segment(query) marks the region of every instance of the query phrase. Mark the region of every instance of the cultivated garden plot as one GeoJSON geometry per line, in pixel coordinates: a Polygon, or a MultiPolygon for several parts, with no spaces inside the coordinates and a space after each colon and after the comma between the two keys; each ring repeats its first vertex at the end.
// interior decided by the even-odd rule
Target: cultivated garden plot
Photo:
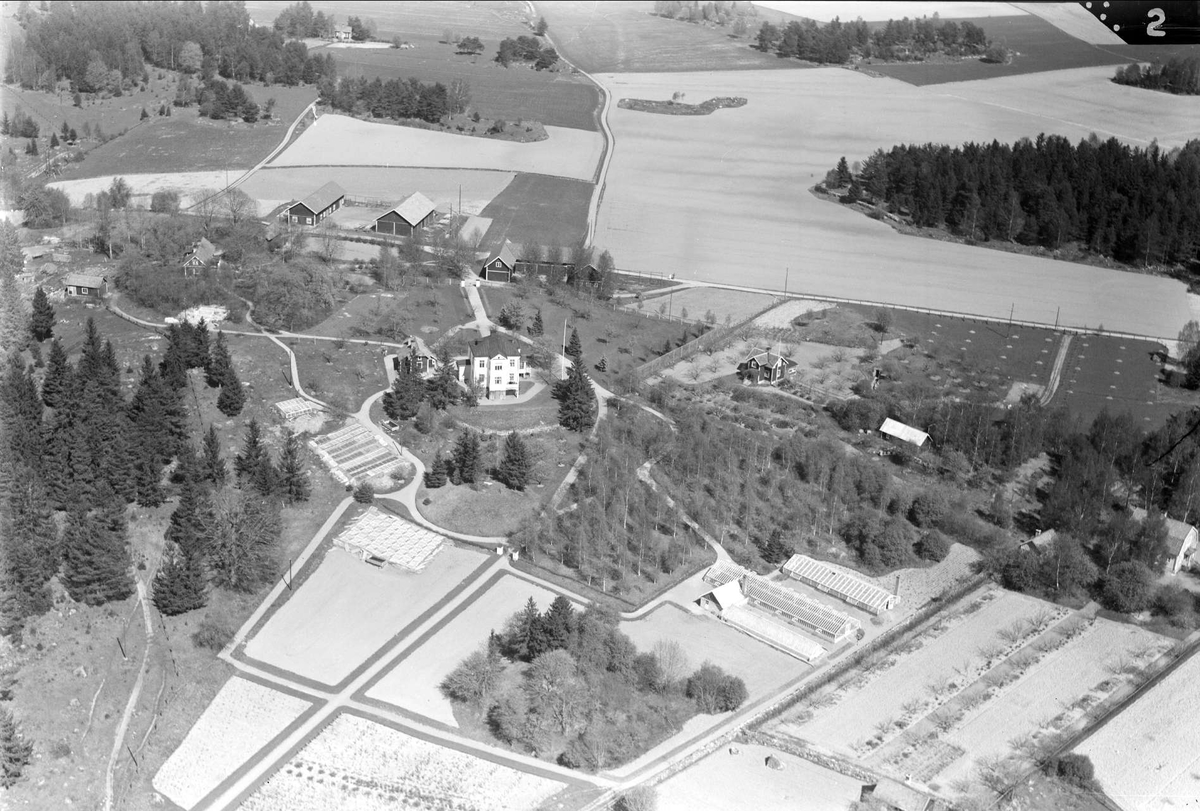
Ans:
{"type": "Polygon", "coordinates": [[[701,286],[684,288],[626,304],[625,308],[644,313],[660,313],[694,321],[704,321],[717,325],[738,323],[770,306],[776,297],[766,294],[701,286]],[[713,315],[710,322],[708,316],[709,312],[713,315]]]}
{"type": "Polygon", "coordinates": [[[1129,410],[1144,429],[1151,430],[1163,424],[1174,411],[1185,409],[1191,403],[1174,401],[1176,397],[1183,401],[1186,397],[1183,392],[1162,387],[1158,382],[1160,366],[1154,359],[1155,353],[1163,351],[1163,346],[1152,342],[1095,335],[1080,335],[1073,338],[1063,367],[1061,384],[1051,404],[1063,404],[1086,425],[1104,408],[1115,414],[1129,410]]]}
{"type": "Polygon", "coordinates": [[[899,724],[902,729],[946,701],[988,669],[986,663],[1015,650],[1061,616],[1060,610],[1037,599],[995,588],[979,593],[963,610],[945,617],[906,647],[817,700],[803,704],[781,718],[780,731],[834,750],[862,757],[893,736],[892,731],[899,724]]]}
{"type": "Polygon", "coordinates": [[[1200,656],[1194,656],[1087,739],[1076,751],[1091,758],[1100,784],[1107,794],[1129,811],[1162,811],[1200,806],[1200,724],[1196,723],[1200,708],[1196,686],[1200,677],[1200,656]]]}
{"type": "Polygon", "coordinates": [[[590,181],[596,170],[603,146],[599,133],[569,128],[547,127],[548,140],[530,143],[517,143],[361,121],[347,116],[326,113],[273,161],[272,166],[400,166],[479,169],[533,172],[590,181]]]}
{"type": "Polygon", "coordinates": [[[485,561],[482,553],[447,545],[419,575],[391,568],[383,570],[370,566],[344,550],[331,549],[314,572],[245,645],[245,656],[325,684],[336,684],[405,627],[443,598],[485,561]]]}
{"type": "Polygon", "coordinates": [[[409,194],[418,191],[431,200],[439,210],[460,210],[469,214],[478,213],[512,182],[515,173],[465,169],[446,169],[344,166],[336,168],[325,167],[277,168],[273,166],[260,169],[239,187],[259,202],[261,211],[265,213],[282,204],[303,198],[333,178],[351,196],[397,203],[409,194]]]}
{"type": "Polygon", "coordinates": [[[843,811],[860,798],[862,782],[825,768],[806,760],[759,744],[739,744],[733,747],[735,754],[728,747],[718,749],[706,758],[657,786],[659,811],[693,811],[700,808],[801,808],[805,811],[843,811]],[[780,770],[766,766],[766,759],[772,755],[783,765],[780,770]]]}
{"type": "Polygon", "coordinates": [[[620,630],[629,636],[639,651],[651,650],[659,641],[672,640],[681,644],[689,660],[691,671],[706,661],[711,661],[729,673],[742,678],[746,685],[750,702],[769,694],[793,679],[810,672],[811,668],[800,661],[761,642],[708,615],[691,614],[672,604],[665,604],[638,620],[621,622],[620,630]]]}
{"type": "MultiPolygon", "coordinates": [[[[943,95],[944,88],[922,89],[837,68],[807,70],[603,75],[596,77],[619,97],[668,98],[677,90],[692,98],[742,96],[748,105],[709,116],[659,116],[614,107],[608,119],[620,146],[614,153],[597,222],[596,242],[618,256],[622,268],[781,290],[789,267],[788,289],[803,295],[840,297],[980,314],[1000,320],[1014,319],[1078,325],[1103,323],[1110,330],[1173,337],[1191,316],[1180,281],[901,235],[885,224],[807,193],[842,156],[855,161],[900,143],[1010,142],[1047,131],[1078,141],[1092,132],[1114,131],[1140,144],[1155,117],[1139,107],[1128,113],[1107,108],[1065,121],[1045,118],[1040,112],[989,103],[990,81],[964,98],[943,95]]],[[[1058,74],[1037,76],[1039,91],[1053,92],[1058,74]]],[[[1172,107],[1191,101],[1171,98],[1172,107]]]]}
{"type": "Polygon", "coordinates": [[[558,595],[518,577],[505,576],[471,601],[467,607],[386,673],[367,693],[367,697],[391,704],[452,726],[457,726],[450,701],[441,693],[439,686],[446,676],[470,654],[486,644],[490,630],[501,632],[506,619],[521,610],[531,596],[544,611],[558,595]]]}
{"type": "Polygon", "coordinates": [[[220,690],[184,740],[158,772],[153,781],[154,788],[180,806],[188,810],[228,777],[249,758],[294,721],[310,706],[309,702],[234,676],[220,690]]]}
{"type": "Polygon", "coordinates": [[[562,782],[518,771],[462,752],[418,739],[393,728],[352,715],[341,714],[242,804],[240,811],[375,811],[379,809],[429,809],[433,811],[509,811],[513,809],[533,809],[566,787],[562,782]]]}

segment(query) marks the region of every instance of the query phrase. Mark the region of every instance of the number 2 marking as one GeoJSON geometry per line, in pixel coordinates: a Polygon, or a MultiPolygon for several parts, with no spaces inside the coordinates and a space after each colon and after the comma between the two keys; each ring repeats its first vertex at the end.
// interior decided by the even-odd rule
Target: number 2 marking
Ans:
{"type": "Polygon", "coordinates": [[[1162,25],[1166,20],[1166,16],[1163,10],[1159,8],[1155,8],[1148,11],[1147,14],[1152,20],[1147,26],[1147,35],[1153,37],[1162,37],[1166,36],[1166,32],[1160,29],[1162,25]]]}

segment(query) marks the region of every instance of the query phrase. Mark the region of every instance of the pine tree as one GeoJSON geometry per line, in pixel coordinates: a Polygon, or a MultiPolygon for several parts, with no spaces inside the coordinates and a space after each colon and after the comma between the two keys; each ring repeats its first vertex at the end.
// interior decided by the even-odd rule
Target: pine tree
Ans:
{"type": "Polygon", "coordinates": [[[559,422],[564,428],[581,433],[590,430],[595,423],[596,404],[594,390],[581,362],[576,362],[571,366],[566,379],[556,393],[560,401],[559,408],[559,422]]]}
{"type": "Polygon", "coordinates": [[[219,439],[215,429],[215,425],[211,424],[203,440],[203,454],[200,462],[201,474],[204,480],[214,488],[219,488],[225,484],[227,477],[227,466],[221,455],[221,448],[219,439]]]}
{"type": "Polygon", "coordinates": [[[0,786],[7,788],[12,786],[18,781],[27,765],[31,762],[33,746],[32,742],[26,741],[10,710],[6,707],[0,705],[0,757],[4,758],[0,766],[0,786]]]}
{"type": "Polygon", "coordinates": [[[272,498],[280,494],[282,484],[279,472],[271,458],[269,453],[264,453],[255,470],[250,480],[252,486],[262,497],[272,498]]]}
{"type": "Polygon", "coordinates": [[[141,506],[153,508],[161,505],[166,499],[161,485],[162,471],[162,465],[143,451],[134,465],[134,482],[136,502],[141,506]]]}
{"type": "Polygon", "coordinates": [[[58,569],[61,556],[57,527],[40,481],[28,471],[16,466],[20,476],[10,485],[11,495],[8,500],[7,523],[3,579],[11,593],[9,621],[18,621],[44,613],[50,606],[50,596],[47,584],[58,569]]]}
{"type": "Polygon", "coordinates": [[[94,497],[101,507],[93,514],[78,508],[71,511],[68,517],[63,539],[63,583],[73,600],[91,605],[99,605],[128,597],[133,591],[130,556],[126,540],[127,530],[123,504],[112,490],[103,484],[94,497]]]}
{"type": "Polygon", "coordinates": [[[504,446],[502,459],[499,466],[497,478],[510,489],[523,491],[529,482],[532,471],[532,460],[527,446],[518,434],[514,431],[507,436],[504,446]]]}
{"type": "Polygon", "coordinates": [[[374,502],[375,492],[373,487],[369,482],[365,481],[357,486],[353,492],[353,498],[355,502],[362,504],[370,504],[374,502]]]}
{"type": "Polygon", "coordinates": [[[179,390],[184,388],[187,384],[187,359],[185,351],[181,344],[180,332],[178,325],[172,325],[168,329],[168,345],[159,364],[159,373],[162,378],[172,389],[179,390]]]}
{"type": "Polygon", "coordinates": [[[39,286],[34,295],[32,305],[31,332],[35,341],[41,342],[52,338],[55,322],[55,312],[50,303],[43,287],[39,286]]]}
{"type": "Polygon", "coordinates": [[[448,478],[446,461],[439,451],[435,455],[434,459],[430,467],[424,474],[424,484],[426,488],[433,489],[440,488],[446,485],[448,478]]]}
{"type": "Polygon", "coordinates": [[[157,609],[166,616],[173,616],[201,608],[207,603],[206,584],[206,575],[202,558],[199,554],[186,552],[173,545],[168,545],[163,562],[155,578],[153,586],[153,601],[157,609]]]}
{"type": "Polygon", "coordinates": [[[178,442],[172,427],[169,411],[169,400],[176,393],[167,387],[149,355],[144,355],[139,382],[129,409],[129,417],[132,423],[139,459],[147,459],[157,466],[158,473],[153,478],[158,479],[162,469],[174,455],[178,442]]]}
{"type": "Polygon", "coordinates": [[[434,410],[444,410],[458,403],[461,394],[461,390],[458,384],[456,367],[452,362],[443,366],[438,375],[428,382],[426,399],[434,410]]]}
{"type": "Polygon", "coordinates": [[[17,285],[14,272],[0,274],[0,359],[13,351],[19,352],[24,350],[30,339],[30,321],[23,298],[17,285]]]}
{"type": "Polygon", "coordinates": [[[607,361],[606,356],[602,356],[602,357],[596,366],[597,371],[603,372],[607,372],[607,361]]]}
{"type": "Polygon", "coordinates": [[[573,361],[578,366],[582,357],[582,350],[580,338],[576,329],[573,327],[571,333],[566,350],[565,355],[573,361]]]}
{"type": "Polygon", "coordinates": [[[218,331],[216,339],[212,343],[205,367],[206,384],[211,388],[220,387],[232,369],[232,361],[224,338],[223,331],[218,331]]]}
{"type": "Polygon", "coordinates": [[[236,456],[234,466],[239,482],[254,475],[262,459],[268,455],[262,440],[260,427],[256,419],[252,418],[247,425],[242,451],[236,456]]]}
{"type": "Polygon", "coordinates": [[[280,483],[280,492],[289,503],[304,502],[310,498],[311,488],[304,462],[302,445],[299,437],[289,428],[284,428],[284,445],[280,456],[278,468],[280,483]]]}
{"type": "Polygon", "coordinates": [[[210,361],[210,342],[207,322],[202,318],[194,325],[186,321],[182,324],[180,333],[183,344],[183,350],[187,365],[189,369],[206,369],[210,361]]]}
{"type": "Polygon", "coordinates": [[[468,428],[463,431],[458,438],[452,453],[453,471],[453,480],[455,484],[463,483],[470,484],[474,483],[480,478],[482,464],[480,442],[478,434],[468,428]]]}
{"type": "Polygon", "coordinates": [[[415,417],[426,394],[425,383],[409,364],[402,364],[402,368],[396,376],[391,389],[384,395],[382,405],[385,413],[391,420],[409,420],[415,417]]]}
{"type": "Polygon", "coordinates": [[[54,408],[60,407],[70,385],[70,377],[74,373],[67,356],[58,338],[52,339],[46,373],[42,383],[41,395],[44,403],[47,407],[54,408]]]}
{"type": "Polygon", "coordinates": [[[231,418],[240,414],[246,401],[246,394],[238,376],[231,363],[222,382],[217,402],[218,409],[226,416],[231,418]]]}
{"type": "Polygon", "coordinates": [[[49,144],[50,148],[53,149],[57,148],[60,144],[59,140],[56,133],[52,133],[49,144]]]}
{"type": "Polygon", "coordinates": [[[528,334],[533,337],[538,337],[544,334],[544,326],[541,309],[539,309],[536,313],[534,318],[528,329],[528,334]]]}

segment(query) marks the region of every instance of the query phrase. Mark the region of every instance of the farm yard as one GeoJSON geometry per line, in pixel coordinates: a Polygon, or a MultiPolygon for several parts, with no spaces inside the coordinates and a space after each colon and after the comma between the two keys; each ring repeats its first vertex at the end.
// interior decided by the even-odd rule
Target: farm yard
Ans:
{"type": "MultiPolygon", "coordinates": [[[[650,2],[630,2],[601,6],[590,3],[537,3],[537,12],[546,18],[554,47],[581,70],[588,72],[665,72],[719,70],[802,69],[806,65],[794,60],[785,60],[751,49],[752,37],[732,38],[725,30],[687,24],[654,16],[650,2]]],[[[764,9],[760,13],[764,19],[771,14],[764,9]]],[[[751,35],[758,29],[751,21],[751,35]]]]}
{"type": "Polygon", "coordinates": [[[481,250],[496,250],[507,240],[522,245],[571,246],[586,237],[588,211],[594,187],[591,182],[531,173],[520,173],[479,212],[491,221],[479,246],[481,250]]]}
{"type": "Polygon", "coordinates": [[[336,685],[393,637],[470,576],[486,559],[482,553],[447,545],[420,574],[377,569],[340,549],[329,549],[311,576],[290,596],[246,643],[243,656],[322,684],[336,685]]]}
{"type": "MultiPolygon", "coordinates": [[[[806,193],[842,156],[861,161],[877,149],[900,143],[1005,142],[1051,130],[1076,141],[1094,132],[1114,132],[1135,143],[1146,143],[1161,130],[1184,132],[1190,101],[1179,98],[1139,98],[1128,114],[1113,115],[1110,108],[1082,106],[1070,121],[1045,118],[1045,106],[1014,93],[1003,107],[991,103],[993,82],[954,86],[952,97],[942,88],[922,89],[837,68],[792,71],[735,71],[699,74],[607,74],[596,77],[617,96],[651,98],[686,92],[689,97],[743,96],[749,104],[716,117],[649,116],[617,108],[609,116],[617,142],[597,223],[596,242],[612,251],[622,269],[675,273],[678,277],[781,289],[781,268],[792,267],[788,288],[801,295],[844,297],[979,314],[999,320],[1018,319],[1083,326],[1102,323],[1110,330],[1173,337],[1193,314],[1180,281],[903,236],[886,225],[806,193]]],[[[1036,76],[1039,92],[1055,93],[1060,74],[1036,76]]],[[[1035,81],[1019,77],[995,82],[1035,81]]]]}
{"type": "Polygon", "coordinates": [[[863,785],[860,781],[822,767],[805,759],[759,744],[738,743],[734,747],[719,749],[696,764],[674,775],[656,787],[659,811],[692,811],[699,808],[762,808],[787,807],[802,808],[806,811],[843,811],[859,799],[863,785]],[[766,765],[766,759],[772,756],[781,762],[782,768],[774,769],[766,765]]]}
{"type": "Polygon", "coordinates": [[[1197,752],[1200,747],[1200,725],[1193,722],[1196,716],[1196,681],[1200,674],[1200,656],[1193,654],[1186,662],[1085,740],[1075,751],[1092,759],[1100,787],[1127,811],[1163,811],[1167,809],[1188,808],[1200,803],[1200,779],[1197,775],[1197,752]]]}
{"type": "Polygon", "coordinates": [[[508,186],[515,176],[512,172],[486,170],[343,166],[335,167],[283,167],[267,166],[255,173],[239,187],[259,202],[260,210],[264,213],[284,203],[303,198],[332,178],[351,196],[398,202],[412,192],[419,191],[433,202],[438,209],[459,211],[461,191],[461,211],[477,214],[508,186]]]}
{"type": "Polygon", "coordinates": [[[249,758],[300,716],[310,706],[310,702],[236,676],[230,678],[192,728],[188,736],[159,770],[154,779],[154,788],[179,806],[190,809],[227,778],[249,758]]]}
{"type": "Polygon", "coordinates": [[[450,726],[458,727],[450,700],[441,693],[439,686],[448,674],[470,654],[486,645],[490,630],[500,632],[508,618],[522,609],[531,596],[543,612],[558,594],[507,573],[497,578],[483,591],[478,593],[414,649],[410,650],[364,692],[367,698],[406,710],[450,726]]]}
{"type": "Polygon", "coordinates": [[[456,134],[367,122],[336,114],[324,114],[269,164],[276,167],[393,165],[430,168],[483,169],[532,172],[590,181],[594,175],[601,156],[603,141],[599,133],[560,127],[547,127],[548,140],[529,143],[499,141],[456,134]]]}
{"type": "Polygon", "coordinates": [[[371,811],[401,807],[472,811],[507,811],[511,809],[534,809],[567,787],[562,782],[516,770],[449,747],[438,745],[353,714],[341,713],[239,807],[241,811],[286,811],[302,807],[311,811],[371,811]]]}

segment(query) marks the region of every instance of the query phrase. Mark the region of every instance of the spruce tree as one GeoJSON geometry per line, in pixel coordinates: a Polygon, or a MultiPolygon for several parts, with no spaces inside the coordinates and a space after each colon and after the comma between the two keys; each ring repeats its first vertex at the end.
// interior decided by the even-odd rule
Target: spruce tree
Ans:
{"type": "Polygon", "coordinates": [[[556,393],[559,399],[559,424],[570,430],[582,433],[590,430],[595,423],[596,415],[596,404],[594,390],[581,362],[576,362],[571,366],[566,379],[556,393]]]}
{"type": "Polygon", "coordinates": [[[132,566],[126,540],[127,526],[124,516],[124,505],[112,490],[103,485],[97,492],[96,499],[102,506],[93,514],[81,508],[74,509],[69,513],[63,539],[63,584],[73,599],[91,605],[99,605],[128,597],[134,590],[130,574],[132,566]]]}
{"type": "Polygon", "coordinates": [[[532,471],[532,460],[527,446],[518,434],[514,431],[507,436],[504,446],[502,459],[499,466],[497,478],[509,488],[515,490],[523,491],[529,482],[532,471]]]}
{"type": "Polygon", "coordinates": [[[269,453],[264,453],[250,479],[251,486],[262,496],[268,498],[273,498],[279,495],[282,487],[280,474],[269,453]]]}
{"type": "Polygon", "coordinates": [[[288,427],[284,432],[284,444],[278,464],[279,482],[279,492],[289,503],[306,502],[311,494],[311,488],[305,467],[301,439],[288,427]]]}
{"type": "Polygon", "coordinates": [[[536,313],[534,318],[528,329],[528,334],[533,337],[538,337],[544,334],[544,326],[541,309],[539,309],[536,313]]]}
{"type": "Polygon", "coordinates": [[[16,271],[0,273],[0,358],[11,352],[19,352],[25,349],[30,340],[30,319],[14,274],[20,270],[19,264],[16,271]]]}
{"type": "Polygon", "coordinates": [[[216,339],[212,343],[205,367],[206,384],[211,388],[220,387],[232,369],[232,361],[222,331],[218,331],[216,339]]]}
{"type": "Polygon", "coordinates": [[[18,477],[10,484],[11,494],[8,500],[7,538],[2,576],[10,591],[10,620],[21,620],[44,613],[50,606],[50,596],[47,584],[58,569],[61,556],[58,537],[58,529],[40,481],[28,471],[17,466],[18,477]]]}
{"type": "Polygon", "coordinates": [[[56,336],[52,341],[45,375],[43,379],[41,392],[42,400],[47,407],[54,408],[60,407],[70,384],[70,376],[74,373],[60,340],[56,336]]]}
{"type": "Polygon", "coordinates": [[[21,776],[25,767],[31,762],[33,746],[32,742],[26,741],[19,727],[8,707],[0,706],[0,756],[3,760],[0,764],[0,786],[7,788],[13,786],[21,776]]]}
{"type": "Polygon", "coordinates": [[[218,409],[226,416],[231,418],[240,414],[246,401],[246,394],[234,368],[231,363],[222,382],[217,402],[218,409]]]}
{"type": "Polygon", "coordinates": [[[435,455],[434,459],[430,467],[424,474],[424,485],[431,490],[445,486],[448,479],[446,461],[439,450],[435,455]]]}
{"type": "Polygon", "coordinates": [[[452,454],[453,468],[453,480],[455,484],[463,483],[468,484],[475,483],[481,476],[482,461],[479,436],[475,432],[468,428],[459,435],[452,454]]]}
{"type": "Polygon", "coordinates": [[[444,365],[437,375],[426,384],[426,398],[433,409],[443,411],[449,407],[458,403],[461,395],[461,390],[458,384],[456,367],[452,362],[444,365]]]}
{"type": "Polygon", "coordinates": [[[226,464],[221,454],[220,442],[214,425],[211,424],[203,440],[202,457],[200,461],[201,476],[214,488],[219,488],[225,484],[227,477],[227,469],[226,464]]]}
{"type": "Polygon", "coordinates": [[[607,361],[606,356],[602,356],[602,357],[596,366],[597,371],[603,372],[607,371],[607,361]]]}
{"type": "Polygon", "coordinates": [[[43,287],[39,286],[34,295],[32,305],[31,332],[35,341],[41,342],[52,338],[55,322],[55,311],[50,303],[43,287]]]}
{"type": "Polygon", "coordinates": [[[175,395],[166,385],[149,355],[144,355],[138,386],[130,405],[129,416],[132,423],[139,459],[148,459],[157,464],[159,473],[173,456],[178,443],[170,422],[169,399],[175,395]]]}
{"type": "Polygon", "coordinates": [[[151,508],[159,506],[166,500],[161,484],[162,472],[162,465],[144,451],[140,451],[134,466],[134,476],[135,498],[137,503],[142,506],[151,508]]]}
{"type": "Polygon", "coordinates": [[[173,616],[201,608],[207,603],[206,584],[206,575],[202,556],[197,553],[185,551],[170,543],[164,553],[164,560],[153,583],[153,601],[157,609],[165,615],[173,616]]]}
{"type": "Polygon", "coordinates": [[[576,329],[573,327],[571,333],[565,353],[566,356],[571,359],[574,363],[579,364],[582,357],[582,350],[580,338],[576,329]]]}
{"type": "Polygon", "coordinates": [[[409,420],[415,417],[426,394],[425,383],[409,364],[401,364],[402,368],[396,376],[392,388],[382,397],[382,405],[385,413],[391,420],[409,420]]]}
{"type": "Polygon", "coordinates": [[[259,424],[253,417],[247,425],[242,450],[235,458],[234,466],[237,477],[240,482],[254,475],[262,459],[267,455],[267,451],[263,443],[259,424]]]}

